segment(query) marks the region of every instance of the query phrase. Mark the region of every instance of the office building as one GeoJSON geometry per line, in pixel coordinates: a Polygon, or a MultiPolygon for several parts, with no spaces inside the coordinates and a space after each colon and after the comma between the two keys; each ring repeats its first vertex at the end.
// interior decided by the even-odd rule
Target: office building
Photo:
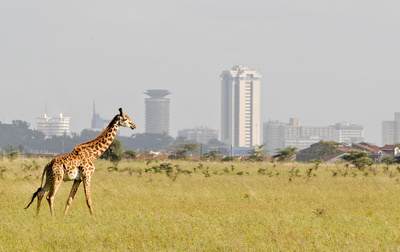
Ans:
{"type": "Polygon", "coordinates": [[[148,90],[144,93],[150,97],[145,99],[145,133],[155,133],[160,134],[164,133],[169,134],[169,115],[170,115],[169,111],[170,99],[165,97],[171,93],[167,90],[160,90],[148,90]]]}
{"type": "Polygon", "coordinates": [[[361,142],[364,140],[363,133],[363,127],[364,126],[352,123],[336,123],[335,125],[325,126],[302,126],[300,123],[300,119],[296,118],[290,118],[289,123],[274,121],[265,122],[263,125],[263,143],[270,154],[275,154],[277,149],[283,149],[287,147],[295,147],[301,150],[307,148],[311,145],[320,141],[331,141],[350,144],[351,143],[361,142]]]}
{"type": "Polygon", "coordinates": [[[222,78],[221,87],[221,141],[234,147],[249,147],[257,145],[260,145],[261,138],[260,111],[260,82],[261,76],[259,72],[244,65],[238,65],[233,67],[229,70],[223,71],[220,77],[222,78]]]}
{"type": "Polygon", "coordinates": [[[334,138],[333,140],[338,143],[351,143],[364,142],[363,127],[364,126],[353,123],[341,122],[343,123],[337,123],[333,126],[329,126],[334,128],[334,138]]]}
{"type": "Polygon", "coordinates": [[[400,142],[400,112],[395,112],[394,115],[394,121],[382,121],[382,145],[392,145],[396,144],[400,142]]]}
{"type": "Polygon", "coordinates": [[[201,126],[203,127],[198,127],[191,129],[187,129],[179,130],[178,133],[178,137],[183,137],[185,140],[190,141],[196,142],[202,144],[207,144],[210,140],[214,139],[218,139],[218,131],[207,127],[201,126]]]}
{"type": "Polygon", "coordinates": [[[97,115],[95,109],[95,105],[93,102],[93,116],[91,122],[91,129],[94,130],[101,130],[105,129],[110,121],[111,120],[106,120],[102,118],[101,117],[98,113],[97,115]]]}

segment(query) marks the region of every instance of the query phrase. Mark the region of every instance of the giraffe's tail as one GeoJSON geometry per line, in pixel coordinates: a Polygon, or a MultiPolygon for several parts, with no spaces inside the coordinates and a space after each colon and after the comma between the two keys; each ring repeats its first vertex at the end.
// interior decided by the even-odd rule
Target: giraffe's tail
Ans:
{"type": "Polygon", "coordinates": [[[23,208],[25,209],[29,208],[29,207],[37,196],[38,194],[42,189],[44,175],[46,171],[51,164],[52,163],[46,165],[42,174],[41,185],[38,189],[33,195],[31,200],[27,207],[23,208]]]}
{"type": "Polygon", "coordinates": [[[29,208],[29,207],[37,196],[38,194],[42,189],[42,187],[39,187],[37,191],[34,193],[30,202],[27,207],[23,208],[25,209],[29,208]]]}

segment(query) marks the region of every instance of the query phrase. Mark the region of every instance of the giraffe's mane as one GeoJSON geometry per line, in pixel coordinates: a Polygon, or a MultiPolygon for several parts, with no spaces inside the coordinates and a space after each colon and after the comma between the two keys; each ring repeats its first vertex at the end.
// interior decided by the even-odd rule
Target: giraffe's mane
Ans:
{"type": "Polygon", "coordinates": [[[96,142],[105,136],[110,128],[112,128],[118,119],[119,115],[116,115],[110,122],[106,129],[102,132],[99,136],[92,140],[87,142],[85,142],[76,146],[75,148],[79,146],[80,147],[82,147],[90,144],[96,142]]]}

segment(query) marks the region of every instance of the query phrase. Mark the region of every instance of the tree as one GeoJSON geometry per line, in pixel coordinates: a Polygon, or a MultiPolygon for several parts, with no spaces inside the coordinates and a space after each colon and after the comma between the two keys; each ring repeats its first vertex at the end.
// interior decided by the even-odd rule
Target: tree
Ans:
{"type": "Polygon", "coordinates": [[[124,152],[125,156],[131,159],[135,159],[136,157],[140,155],[140,152],[139,152],[132,150],[125,150],[124,152]]]}
{"type": "Polygon", "coordinates": [[[117,166],[117,165],[122,158],[123,154],[122,147],[122,145],[120,141],[116,139],[115,138],[107,150],[102,154],[100,158],[105,159],[110,161],[115,165],[113,166],[117,166]]]}
{"type": "Polygon", "coordinates": [[[214,160],[216,160],[216,157],[222,155],[223,153],[221,151],[217,150],[212,150],[204,154],[205,157],[210,158],[214,160]]]}
{"type": "Polygon", "coordinates": [[[349,152],[342,157],[342,159],[349,162],[354,165],[354,166],[360,170],[362,170],[366,167],[364,166],[370,166],[374,163],[372,159],[368,157],[370,154],[371,153],[360,150],[349,150],[349,152]]]}
{"type": "Polygon", "coordinates": [[[80,136],[74,136],[78,138],[78,142],[87,142],[92,140],[98,137],[101,133],[101,131],[99,131],[88,129],[84,129],[83,131],[82,129],[80,136]]]}
{"type": "Polygon", "coordinates": [[[268,151],[264,149],[265,144],[261,144],[263,145],[255,145],[254,149],[249,151],[250,155],[249,160],[252,161],[263,161],[268,154],[268,151]]]}
{"type": "Polygon", "coordinates": [[[147,150],[162,149],[166,149],[173,143],[174,139],[166,133],[165,132],[161,134],[151,133],[140,133],[134,134],[130,137],[117,137],[121,142],[127,149],[135,150],[143,152],[147,149],[147,150]]]}
{"type": "Polygon", "coordinates": [[[13,126],[20,129],[25,131],[28,130],[28,129],[30,125],[29,123],[21,120],[13,120],[12,123],[13,126]]]}
{"type": "Polygon", "coordinates": [[[192,153],[194,154],[198,153],[199,144],[195,143],[187,142],[185,143],[178,143],[174,145],[171,146],[171,153],[175,158],[180,159],[185,159],[188,157],[188,153],[192,153]]]}
{"type": "Polygon", "coordinates": [[[277,151],[278,153],[272,157],[279,159],[277,160],[281,161],[289,161],[293,160],[295,156],[298,152],[298,149],[295,147],[293,147],[289,146],[282,150],[283,149],[278,148],[277,151]]]}
{"type": "Polygon", "coordinates": [[[11,161],[15,160],[20,154],[21,153],[17,150],[13,150],[15,151],[12,151],[7,154],[7,158],[11,161]]]}
{"type": "Polygon", "coordinates": [[[396,159],[392,157],[388,156],[384,157],[381,161],[381,163],[389,165],[394,164],[396,163],[396,159]]]}
{"type": "Polygon", "coordinates": [[[2,148],[4,152],[8,154],[9,153],[13,151],[14,149],[12,145],[8,144],[4,145],[6,146],[2,146],[4,147],[2,148]]]}
{"type": "Polygon", "coordinates": [[[13,120],[11,124],[4,124],[0,123],[0,146],[8,145],[12,147],[12,151],[16,149],[20,146],[24,146],[26,148],[21,152],[26,153],[31,149],[35,149],[39,146],[43,146],[44,134],[35,130],[29,130],[29,123],[19,120],[13,120]]]}
{"type": "Polygon", "coordinates": [[[232,156],[226,156],[220,161],[225,162],[232,162],[237,161],[237,158],[236,158],[232,156]]]}
{"type": "Polygon", "coordinates": [[[322,141],[322,139],[319,143],[320,150],[319,148],[318,154],[322,160],[325,156],[333,154],[339,151],[338,150],[339,143],[334,142],[330,141],[322,141]]]}

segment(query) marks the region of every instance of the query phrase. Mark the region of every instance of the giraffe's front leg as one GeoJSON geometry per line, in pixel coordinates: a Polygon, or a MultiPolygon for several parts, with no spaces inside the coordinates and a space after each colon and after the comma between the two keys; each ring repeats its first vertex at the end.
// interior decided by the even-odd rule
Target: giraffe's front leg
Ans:
{"type": "Polygon", "coordinates": [[[90,188],[90,176],[84,176],[83,179],[84,189],[86,198],[86,202],[89,209],[91,215],[93,215],[92,202],[91,203],[90,188]]]}
{"type": "Polygon", "coordinates": [[[65,207],[64,215],[66,215],[69,209],[69,208],[73,201],[75,195],[78,189],[81,182],[82,181],[74,180],[73,186],[72,186],[70,194],[66,204],[66,209],[65,207]]]}

